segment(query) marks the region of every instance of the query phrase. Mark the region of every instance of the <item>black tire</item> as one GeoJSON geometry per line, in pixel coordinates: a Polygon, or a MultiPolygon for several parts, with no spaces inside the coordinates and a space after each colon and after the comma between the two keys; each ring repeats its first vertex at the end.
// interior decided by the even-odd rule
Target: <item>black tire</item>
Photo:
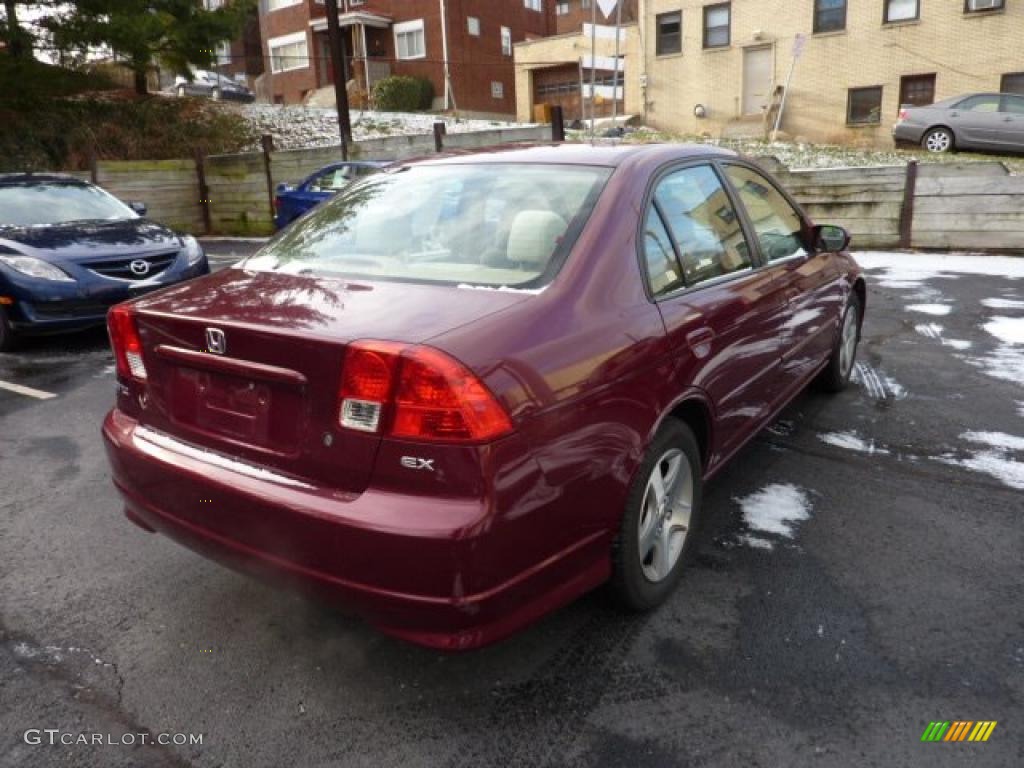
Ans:
{"type": "Polygon", "coordinates": [[[950,129],[943,127],[937,127],[926,132],[921,141],[921,146],[928,152],[940,154],[954,151],[955,147],[955,137],[950,129]]]}
{"type": "Polygon", "coordinates": [[[16,347],[18,340],[10,326],[4,310],[0,306],[0,353],[12,352],[16,347]]]}
{"type": "Polygon", "coordinates": [[[828,364],[821,374],[819,380],[820,385],[825,391],[835,393],[842,391],[849,385],[851,376],[856,360],[856,353],[860,343],[862,318],[862,303],[857,293],[852,293],[848,302],[834,347],[830,356],[828,364]],[[852,353],[845,360],[843,352],[845,335],[848,322],[852,322],[855,334],[852,353]],[[850,313],[855,313],[852,318],[850,313]]]}
{"type": "Polygon", "coordinates": [[[685,423],[669,418],[659,430],[651,444],[629,492],[619,531],[612,549],[612,575],[609,586],[615,600],[622,608],[632,611],[648,611],[663,603],[677,586],[686,564],[690,559],[700,522],[702,492],[700,451],[694,434],[685,423]],[[692,483],[691,510],[682,550],[667,576],[658,581],[652,581],[645,575],[640,553],[640,526],[644,512],[643,505],[648,484],[658,460],[674,449],[681,451],[689,470],[692,483]]]}

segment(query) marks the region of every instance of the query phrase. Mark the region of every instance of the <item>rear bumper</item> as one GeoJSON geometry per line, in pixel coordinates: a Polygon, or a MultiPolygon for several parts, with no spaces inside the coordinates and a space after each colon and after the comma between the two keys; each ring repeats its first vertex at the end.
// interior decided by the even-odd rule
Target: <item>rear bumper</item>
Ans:
{"type": "Polygon", "coordinates": [[[907,122],[894,124],[892,131],[894,141],[898,143],[904,143],[919,144],[923,137],[925,130],[923,126],[907,122]]]}
{"type": "Polygon", "coordinates": [[[205,460],[198,449],[142,427],[133,419],[116,409],[108,414],[102,430],[115,484],[124,499],[126,515],[142,527],[165,534],[186,546],[237,570],[339,602],[364,616],[382,631],[425,646],[453,650],[476,648],[500,640],[605,581],[609,574],[610,532],[595,533],[526,569],[513,573],[489,572],[481,578],[481,554],[494,547],[497,528],[486,501],[427,498],[369,489],[356,496],[311,486],[227,459],[205,460]]]}

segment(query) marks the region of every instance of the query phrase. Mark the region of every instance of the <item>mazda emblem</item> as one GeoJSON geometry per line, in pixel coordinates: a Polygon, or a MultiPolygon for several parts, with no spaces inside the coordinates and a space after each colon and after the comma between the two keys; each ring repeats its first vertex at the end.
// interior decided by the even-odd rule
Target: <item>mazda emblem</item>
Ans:
{"type": "Polygon", "coordinates": [[[150,270],[150,266],[149,263],[141,259],[137,259],[130,262],[129,267],[132,273],[137,276],[144,276],[148,274],[150,270]]]}
{"type": "Polygon", "coordinates": [[[226,338],[224,332],[217,328],[206,328],[205,332],[207,348],[208,352],[221,355],[226,354],[226,338]]]}

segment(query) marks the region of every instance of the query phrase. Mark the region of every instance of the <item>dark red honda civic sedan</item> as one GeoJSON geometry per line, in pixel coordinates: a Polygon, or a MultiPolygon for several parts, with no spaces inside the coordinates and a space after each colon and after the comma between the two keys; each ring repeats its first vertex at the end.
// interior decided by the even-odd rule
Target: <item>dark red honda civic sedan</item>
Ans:
{"type": "Polygon", "coordinates": [[[702,487],[811,380],[838,391],[850,380],[865,304],[865,284],[841,227],[815,226],[770,175],[735,153],[707,147],[558,145],[508,148],[409,162],[353,185],[234,268],[115,307],[108,316],[119,381],[118,401],[102,427],[114,477],[131,520],[231,566],[339,599],[386,632],[426,646],[460,650],[495,642],[606,581],[626,608],[650,609],[666,599],[682,577],[700,520],[702,487]]]}

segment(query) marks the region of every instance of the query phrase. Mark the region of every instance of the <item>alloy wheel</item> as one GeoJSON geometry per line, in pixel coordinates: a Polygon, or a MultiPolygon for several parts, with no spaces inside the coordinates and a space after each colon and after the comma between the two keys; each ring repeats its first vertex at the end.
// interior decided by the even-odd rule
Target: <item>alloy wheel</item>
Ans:
{"type": "Polygon", "coordinates": [[[642,503],[638,527],[638,543],[642,571],[648,581],[656,583],[662,581],[670,575],[683,550],[690,525],[693,500],[693,479],[689,462],[682,451],[676,448],[666,451],[655,464],[648,479],[642,503]]]}
{"type": "Polygon", "coordinates": [[[952,142],[952,138],[947,131],[938,130],[931,133],[926,139],[925,146],[928,151],[936,153],[942,153],[947,151],[951,148],[952,142]]]}
{"type": "Polygon", "coordinates": [[[855,359],[858,340],[858,312],[855,304],[851,304],[845,316],[842,332],[840,351],[840,370],[845,378],[850,375],[855,359]]]}

